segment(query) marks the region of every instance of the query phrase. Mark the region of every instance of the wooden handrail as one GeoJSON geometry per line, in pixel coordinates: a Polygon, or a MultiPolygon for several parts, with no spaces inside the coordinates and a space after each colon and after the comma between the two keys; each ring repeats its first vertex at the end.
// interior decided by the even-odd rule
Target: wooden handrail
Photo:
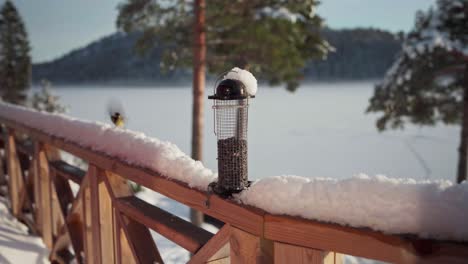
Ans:
{"type": "Polygon", "coordinates": [[[155,230],[194,254],[191,263],[200,263],[212,261],[224,262],[228,259],[234,263],[254,262],[279,263],[287,259],[290,264],[304,259],[311,263],[340,263],[340,256],[337,252],[391,262],[439,262],[464,263],[468,258],[468,243],[461,243],[427,240],[411,237],[385,234],[365,229],[346,227],[288,216],[272,215],[262,210],[240,204],[235,201],[189,187],[186,183],[167,178],[155,171],[137,166],[61,138],[44,133],[39,130],[0,116],[0,120],[9,130],[5,143],[7,164],[10,178],[9,189],[12,200],[13,213],[18,217],[28,214],[24,204],[32,204],[34,220],[38,231],[51,251],[51,261],[69,261],[68,247],[72,246],[77,263],[145,263],[163,261],[156,246],[152,240],[148,228],[155,230]],[[127,183],[128,179],[181,203],[210,215],[227,223],[215,236],[133,196],[127,183]],[[31,173],[21,175],[18,156],[21,149],[14,140],[14,131],[26,133],[34,143],[34,150],[21,151],[28,154],[32,160],[31,173]],[[90,165],[89,170],[85,172],[61,160],[51,152],[60,149],[87,161],[90,165]],[[34,185],[32,199],[17,195],[24,193],[28,182],[34,185]],[[71,194],[68,180],[80,184],[80,191],[75,195],[71,194]]]}
{"type": "Polygon", "coordinates": [[[150,204],[134,196],[130,196],[117,199],[115,206],[125,215],[148,227],[191,252],[192,253],[196,252],[213,237],[213,234],[182,219],[150,204]]]}
{"type": "Polygon", "coordinates": [[[52,168],[55,169],[58,174],[63,177],[76,183],[80,185],[82,181],[85,176],[86,172],[61,160],[56,160],[58,161],[53,161],[49,163],[52,168]]]}

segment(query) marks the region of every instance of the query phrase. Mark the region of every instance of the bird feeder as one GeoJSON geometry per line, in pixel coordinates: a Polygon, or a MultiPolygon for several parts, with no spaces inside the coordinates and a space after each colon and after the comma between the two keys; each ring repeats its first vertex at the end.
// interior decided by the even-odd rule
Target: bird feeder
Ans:
{"type": "Polygon", "coordinates": [[[214,132],[217,137],[218,163],[218,181],[213,188],[216,193],[221,194],[228,195],[242,191],[248,184],[248,168],[247,145],[247,135],[248,113],[249,98],[255,97],[248,94],[245,84],[238,80],[232,79],[225,79],[218,84],[219,85],[215,88],[214,95],[207,97],[214,100],[213,106],[214,112],[214,132]]]}

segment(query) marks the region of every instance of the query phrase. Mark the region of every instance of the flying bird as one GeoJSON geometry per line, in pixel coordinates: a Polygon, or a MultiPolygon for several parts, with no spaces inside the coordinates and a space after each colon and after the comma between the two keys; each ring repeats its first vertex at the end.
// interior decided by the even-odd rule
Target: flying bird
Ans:
{"type": "Polygon", "coordinates": [[[116,127],[120,127],[120,128],[124,127],[126,120],[125,112],[124,112],[122,103],[119,101],[114,99],[108,102],[108,114],[112,122],[116,127]]]}

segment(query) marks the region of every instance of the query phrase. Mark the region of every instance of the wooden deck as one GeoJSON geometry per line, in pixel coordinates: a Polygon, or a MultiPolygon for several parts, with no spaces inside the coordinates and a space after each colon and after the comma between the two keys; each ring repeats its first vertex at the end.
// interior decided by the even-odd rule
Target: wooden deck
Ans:
{"type": "Polygon", "coordinates": [[[4,148],[5,154],[0,160],[7,163],[7,178],[0,169],[0,182],[7,183],[12,214],[28,225],[32,231],[42,236],[44,242],[51,251],[50,260],[56,263],[68,263],[74,260],[79,263],[163,263],[159,250],[150,234],[150,228],[192,253],[190,263],[341,263],[344,254],[397,263],[468,263],[468,244],[420,239],[415,237],[388,235],[370,230],[346,227],[286,216],[272,215],[256,208],[248,207],[212,194],[190,188],[184,183],[169,179],[156,171],[134,166],[116,158],[43,133],[37,129],[16,123],[11,117],[5,117],[0,115],[0,122],[5,128],[0,147],[4,148]],[[215,235],[188,222],[134,196],[128,184],[129,180],[218,219],[226,223],[215,235]],[[81,170],[61,160],[57,150],[63,150],[89,162],[88,171],[81,170]],[[21,144],[17,137],[21,133],[27,134],[34,144],[21,144]],[[71,191],[70,182],[79,183],[80,189],[76,195],[71,191]]]}

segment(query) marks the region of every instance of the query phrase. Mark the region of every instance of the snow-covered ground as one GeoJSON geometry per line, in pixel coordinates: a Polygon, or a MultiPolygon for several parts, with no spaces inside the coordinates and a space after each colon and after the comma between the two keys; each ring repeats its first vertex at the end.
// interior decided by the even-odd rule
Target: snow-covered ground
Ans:
{"type": "Polygon", "coordinates": [[[26,264],[33,263],[39,264],[40,263],[49,263],[48,258],[48,252],[40,237],[29,235],[27,227],[14,218],[9,212],[4,198],[0,196],[0,263],[5,264],[9,264],[22,263],[26,264]]]}

